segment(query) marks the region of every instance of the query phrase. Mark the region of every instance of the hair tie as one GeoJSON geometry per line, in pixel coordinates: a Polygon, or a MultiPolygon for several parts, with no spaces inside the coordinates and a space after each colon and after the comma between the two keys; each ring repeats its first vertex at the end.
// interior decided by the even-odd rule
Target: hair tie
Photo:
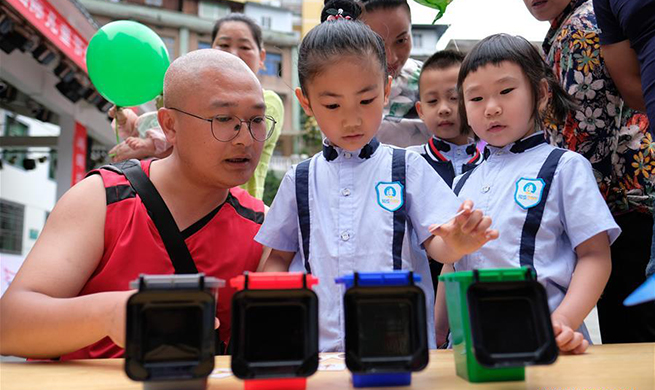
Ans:
{"type": "Polygon", "coordinates": [[[329,8],[331,9],[326,10],[326,13],[331,15],[327,17],[326,21],[334,21],[339,19],[352,20],[351,16],[343,14],[343,9],[339,8],[338,10],[333,8],[329,8]]]}

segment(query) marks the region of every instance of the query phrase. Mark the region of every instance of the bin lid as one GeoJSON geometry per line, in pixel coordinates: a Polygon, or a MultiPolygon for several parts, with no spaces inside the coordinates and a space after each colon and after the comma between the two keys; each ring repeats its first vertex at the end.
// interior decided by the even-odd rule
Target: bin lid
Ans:
{"type": "Polygon", "coordinates": [[[472,345],[476,358],[481,365],[491,368],[512,367],[541,364],[549,364],[555,361],[558,355],[558,350],[552,326],[546,291],[542,285],[534,279],[533,270],[526,270],[526,280],[486,282],[480,282],[474,273],[474,280],[467,292],[467,297],[471,326],[472,345]]]}

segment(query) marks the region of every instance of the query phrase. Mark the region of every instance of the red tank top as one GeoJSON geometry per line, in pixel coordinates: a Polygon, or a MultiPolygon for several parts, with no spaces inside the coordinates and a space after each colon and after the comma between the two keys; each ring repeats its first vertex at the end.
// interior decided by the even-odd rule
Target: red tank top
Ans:
{"type": "MultiPolygon", "coordinates": [[[[129,290],[128,284],[142,274],[174,274],[174,269],[158,232],[139,197],[133,190],[123,175],[102,169],[93,172],[102,175],[107,197],[107,208],[104,237],[104,254],[98,266],[79,294],[84,295],[101,292],[129,290]]],[[[223,204],[182,232],[198,271],[227,281],[245,271],[256,271],[262,252],[262,246],[253,240],[263,221],[264,203],[252,197],[244,189],[232,188],[223,204]]],[[[123,350],[114,344],[108,336],[101,340],[76,352],[62,356],[60,360],[123,357],[123,350]]],[[[228,287],[219,289],[217,315],[220,321],[220,340],[229,341],[231,321],[231,299],[235,289],[228,287]]],[[[150,161],[143,161],[141,167],[149,175],[150,161]]]]}

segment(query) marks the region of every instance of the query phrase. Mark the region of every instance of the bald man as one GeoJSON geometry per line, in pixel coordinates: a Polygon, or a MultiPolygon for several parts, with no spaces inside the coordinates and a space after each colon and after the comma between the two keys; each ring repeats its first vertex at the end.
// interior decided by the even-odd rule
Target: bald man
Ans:
{"type": "MultiPolygon", "coordinates": [[[[125,304],[132,291],[128,291],[128,283],[140,274],[173,274],[174,269],[161,240],[140,198],[121,174],[101,169],[78,183],[61,198],[53,210],[42,233],[0,303],[1,319],[0,354],[35,358],[59,357],[63,359],[120,357],[123,353],[125,326],[125,304]]],[[[262,247],[252,240],[263,220],[264,204],[241,190],[229,190],[248,181],[257,166],[263,143],[252,138],[263,138],[253,123],[262,119],[265,109],[261,86],[252,71],[237,57],[221,51],[208,49],[195,51],[176,60],[168,69],[164,83],[164,107],[158,111],[158,118],[167,139],[174,147],[173,153],[165,159],[142,163],[142,167],[167,205],[187,245],[199,271],[223,279],[228,279],[247,270],[255,271],[262,256],[262,247]],[[233,121],[231,130],[211,120],[218,115],[233,121]]],[[[221,289],[217,310],[222,340],[229,338],[231,290],[221,289]]]]}

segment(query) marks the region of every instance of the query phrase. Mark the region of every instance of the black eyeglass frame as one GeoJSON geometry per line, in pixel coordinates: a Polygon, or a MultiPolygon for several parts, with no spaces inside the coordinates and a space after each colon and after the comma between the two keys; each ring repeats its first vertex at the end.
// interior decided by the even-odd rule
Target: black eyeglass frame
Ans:
{"type": "Polygon", "coordinates": [[[235,115],[217,115],[210,118],[205,118],[185,111],[174,107],[165,107],[167,108],[193,117],[202,120],[206,121],[210,123],[210,128],[212,135],[217,141],[222,142],[229,142],[236,138],[240,132],[242,123],[246,123],[249,132],[254,141],[262,142],[266,141],[273,134],[277,121],[273,117],[266,115],[260,115],[252,117],[248,120],[244,120],[235,115]],[[236,118],[239,122],[238,129],[231,138],[224,140],[218,138],[213,131],[213,120],[220,117],[232,117],[236,118]],[[265,138],[260,140],[254,134],[251,128],[251,123],[254,118],[264,118],[272,122],[271,128],[267,132],[265,138]]]}

